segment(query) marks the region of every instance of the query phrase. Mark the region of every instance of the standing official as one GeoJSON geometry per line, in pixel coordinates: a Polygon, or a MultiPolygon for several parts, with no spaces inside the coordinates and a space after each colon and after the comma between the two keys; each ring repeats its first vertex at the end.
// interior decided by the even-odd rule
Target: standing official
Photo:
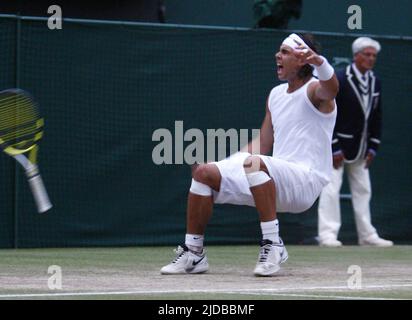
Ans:
{"type": "Polygon", "coordinates": [[[381,48],[379,42],[367,37],[359,37],[352,43],[353,63],[337,73],[340,89],[336,99],[338,113],[332,141],[333,161],[334,168],[331,182],[324,188],[319,199],[318,216],[318,239],[321,246],[337,247],[343,245],[338,239],[338,233],[341,226],[340,199],[340,192],[344,169],[347,174],[351,193],[359,244],[385,247],[392,246],[393,242],[380,238],[371,222],[370,204],[371,194],[371,183],[368,169],[376,156],[381,140],[381,83],[372,70],[375,64],[377,55],[381,48]]]}

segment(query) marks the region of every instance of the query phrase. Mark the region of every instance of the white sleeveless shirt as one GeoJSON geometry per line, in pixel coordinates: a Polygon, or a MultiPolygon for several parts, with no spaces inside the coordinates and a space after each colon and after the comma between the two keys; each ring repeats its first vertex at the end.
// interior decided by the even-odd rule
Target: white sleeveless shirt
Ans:
{"type": "Polygon", "coordinates": [[[328,182],[332,171],[332,153],[331,142],[336,119],[337,112],[336,104],[333,112],[325,114],[319,111],[310,101],[307,94],[307,88],[310,83],[318,80],[313,78],[300,88],[292,93],[287,93],[288,85],[287,83],[276,86],[271,90],[268,100],[268,106],[271,116],[274,134],[273,157],[302,165],[313,171],[322,179],[328,182]]]}

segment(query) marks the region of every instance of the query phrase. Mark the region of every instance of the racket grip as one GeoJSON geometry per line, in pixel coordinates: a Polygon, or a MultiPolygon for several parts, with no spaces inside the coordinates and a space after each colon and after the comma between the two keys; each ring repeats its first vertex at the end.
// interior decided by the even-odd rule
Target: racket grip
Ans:
{"type": "Polygon", "coordinates": [[[39,213],[42,213],[48,210],[52,207],[52,205],[50,201],[46,190],[41,177],[39,174],[28,179],[29,184],[36,203],[37,207],[39,213]]]}

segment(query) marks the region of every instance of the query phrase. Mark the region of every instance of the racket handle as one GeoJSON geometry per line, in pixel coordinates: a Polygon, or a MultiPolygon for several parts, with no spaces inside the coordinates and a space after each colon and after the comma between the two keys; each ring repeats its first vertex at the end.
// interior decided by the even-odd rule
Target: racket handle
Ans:
{"type": "Polygon", "coordinates": [[[36,203],[37,207],[39,213],[42,213],[48,210],[52,207],[52,205],[50,201],[46,190],[40,175],[38,174],[28,179],[29,184],[36,203]]]}

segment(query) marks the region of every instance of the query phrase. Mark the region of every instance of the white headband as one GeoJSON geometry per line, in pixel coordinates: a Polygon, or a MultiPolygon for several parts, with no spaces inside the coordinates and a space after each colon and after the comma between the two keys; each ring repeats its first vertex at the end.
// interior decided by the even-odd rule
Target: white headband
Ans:
{"type": "MultiPolygon", "coordinates": [[[[334,73],[334,70],[325,57],[319,56],[325,60],[320,66],[311,65],[314,69],[313,73],[319,80],[323,81],[327,81],[331,79],[334,73]]],[[[282,43],[282,45],[286,45],[297,51],[301,51],[305,53],[309,51],[309,46],[305,43],[303,39],[296,34],[292,32],[282,43]]]]}
{"type": "Polygon", "coordinates": [[[291,33],[287,38],[283,39],[285,40],[281,43],[290,47],[294,50],[307,50],[307,49],[309,46],[305,43],[303,39],[296,34],[295,33],[291,33]],[[302,45],[306,48],[297,48],[302,45]]]}

